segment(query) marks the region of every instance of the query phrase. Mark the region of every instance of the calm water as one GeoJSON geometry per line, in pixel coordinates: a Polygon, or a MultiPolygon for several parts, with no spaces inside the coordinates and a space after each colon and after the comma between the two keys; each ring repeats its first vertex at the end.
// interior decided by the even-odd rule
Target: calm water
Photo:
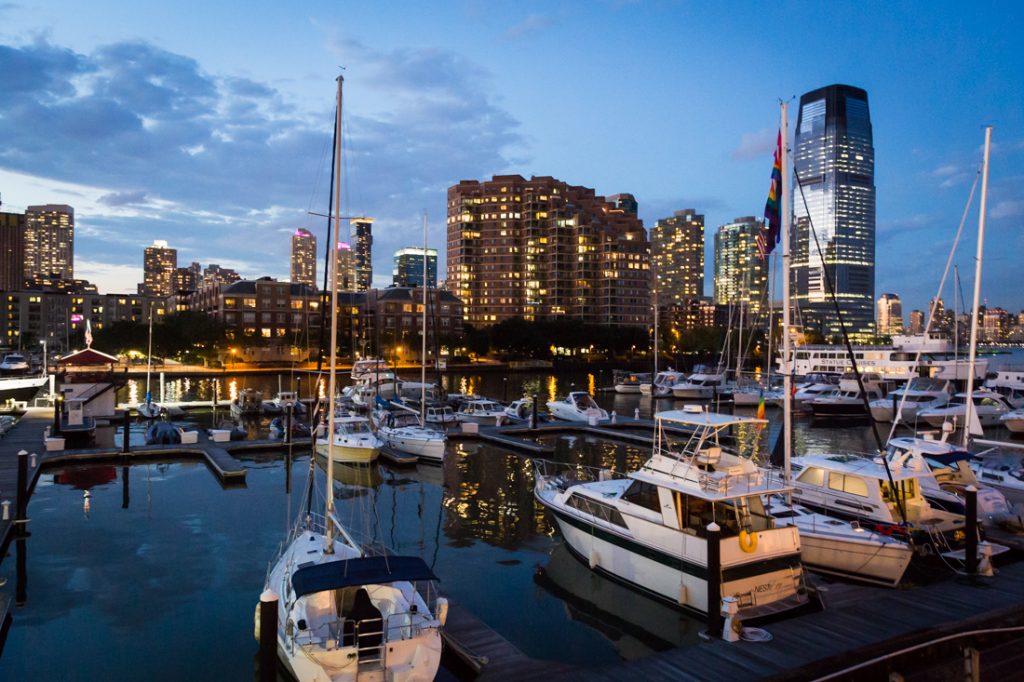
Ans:
{"type": "MultiPolygon", "coordinates": [[[[31,538],[13,546],[0,571],[10,587],[17,584],[16,568],[19,551],[26,567],[26,580],[19,587],[20,604],[0,662],[0,680],[181,679],[248,679],[254,667],[253,611],[269,565],[293,515],[310,465],[304,452],[291,463],[292,495],[286,493],[289,468],[283,452],[246,458],[247,487],[225,491],[203,464],[173,463],[119,467],[93,466],[42,475],[29,508],[31,538]]],[[[341,518],[365,537],[385,542],[397,552],[421,555],[442,579],[442,589],[531,656],[592,665],[649,655],[653,651],[695,642],[701,623],[594,574],[569,554],[532,496],[533,475],[528,458],[478,443],[454,443],[443,467],[422,465],[412,469],[341,469],[335,486],[341,518]]],[[[447,376],[448,388],[508,399],[535,392],[545,399],[576,387],[590,389],[610,383],[610,375],[553,376],[485,373],[447,376]]],[[[634,469],[647,457],[644,449],[585,437],[548,437],[559,460],[634,469]]],[[[796,440],[798,452],[871,449],[870,427],[822,428],[797,419],[796,440]]],[[[599,392],[601,405],[626,416],[680,405],[669,402],[599,392]]],[[[276,377],[244,378],[270,395],[278,389],[276,377]]],[[[202,421],[212,418],[207,411],[191,418],[202,421]]]]}

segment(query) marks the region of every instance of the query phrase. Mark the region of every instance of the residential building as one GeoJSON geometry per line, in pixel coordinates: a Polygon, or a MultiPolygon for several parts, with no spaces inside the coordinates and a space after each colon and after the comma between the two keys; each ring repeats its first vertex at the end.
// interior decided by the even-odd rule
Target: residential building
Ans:
{"type": "MultiPolygon", "coordinates": [[[[365,326],[367,343],[360,349],[363,355],[372,352],[381,357],[398,360],[418,359],[421,352],[421,331],[423,315],[423,289],[419,287],[391,287],[384,289],[372,289],[364,294],[363,314],[368,316],[365,326]]],[[[438,348],[443,344],[445,339],[459,337],[463,334],[464,314],[462,302],[450,292],[430,287],[427,292],[427,360],[433,361],[438,348]]]]}
{"type": "Polygon", "coordinates": [[[74,279],[74,210],[71,206],[59,204],[47,204],[28,207],[26,211],[24,270],[26,280],[38,276],[74,279]]]}
{"type": "Polygon", "coordinates": [[[634,216],[638,216],[638,203],[634,195],[627,193],[620,193],[608,197],[608,202],[612,204],[616,209],[630,214],[634,216]]]}
{"type": "Polygon", "coordinates": [[[755,315],[767,308],[768,294],[768,262],[760,257],[755,239],[764,225],[762,220],[748,216],[736,218],[733,222],[720,226],[715,234],[714,257],[714,302],[718,305],[740,305],[748,312],[755,315]]]}
{"type": "Polygon", "coordinates": [[[321,296],[316,288],[293,282],[283,282],[265,277],[254,280],[241,280],[230,283],[223,283],[211,278],[205,280],[192,298],[192,309],[210,315],[224,324],[229,338],[275,340],[284,345],[307,345],[312,338],[314,344],[317,335],[310,332],[319,329],[321,296]]]}
{"type": "Polygon", "coordinates": [[[534,176],[528,180],[519,175],[503,175],[485,181],[465,180],[448,189],[448,215],[447,286],[464,303],[466,321],[475,325],[487,325],[518,317],[528,320],[572,319],[595,324],[648,326],[650,318],[649,242],[642,223],[634,214],[618,208],[589,188],[571,185],[549,176],[534,176]]]}
{"type": "Polygon", "coordinates": [[[191,292],[196,290],[202,280],[202,269],[200,263],[196,262],[192,262],[188,267],[180,267],[175,270],[173,289],[175,293],[182,292],[191,292]]]}
{"type": "Polygon", "coordinates": [[[356,280],[356,265],[355,254],[350,244],[342,242],[338,244],[338,276],[339,280],[338,287],[339,291],[354,291],[357,289],[356,280]]]}
{"type": "Polygon", "coordinates": [[[910,322],[908,330],[909,334],[914,335],[918,335],[924,332],[924,312],[916,309],[911,311],[909,316],[910,322]]]}
{"type": "Polygon", "coordinates": [[[678,304],[699,299],[704,296],[704,256],[705,252],[704,229],[704,216],[696,213],[694,209],[675,211],[672,217],[657,220],[650,233],[652,268],[656,281],[659,305],[678,304]]]}
{"type": "Polygon", "coordinates": [[[290,280],[295,283],[304,284],[316,288],[317,284],[316,278],[317,260],[317,241],[315,235],[303,228],[298,228],[291,237],[291,271],[290,280]]]}
{"type": "Polygon", "coordinates": [[[166,297],[174,293],[177,267],[177,250],[170,248],[165,240],[155,240],[152,246],[144,248],[144,281],[138,285],[138,293],[142,295],[166,297]]]}
{"type": "Polygon", "coordinates": [[[1011,316],[1005,309],[998,307],[984,307],[981,311],[981,321],[982,325],[980,339],[985,342],[996,343],[1004,341],[1009,332],[1011,324],[1011,316]]]}
{"type": "Polygon", "coordinates": [[[875,208],[874,153],[867,94],[864,90],[846,85],[831,85],[805,94],[801,97],[795,137],[793,199],[794,220],[791,234],[792,252],[791,282],[795,321],[806,329],[815,329],[828,338],[840,335],[840,325],[830,293],[830,286],[834,289],[846,329],[854,340],[867,341],[874,333],[875,208]]]}
{"type": "Polygon", "coordinates": [[[354,275],[355,291],[365,291],[371,288],[373,275],[372,266],[372,245],[373,241],[372,232],[373,219],[368,217],[359,217],[350,219],[350,239],[354,253],[354,275]]]}
{"type": "Polygon", "coordinates": [[[892,336],[903,333],[902,305],[898,295],[890,293],[883,293],[877,301],[877,310],[876,327],[879,335],[892,336]]]}
{"type": "Polygon", "coordinates": [[[235,270],[211,263],[203,271],[203,281],[211,280],[215,282],[228,284],[241,281],[241,276],[235,270]]]}
{"type": "Polygon", "coordinates": [[[0,212],[0,291],[15,291],[23,288],[25,277],[25,234],[27,227],[26,214],[0,212]]]}
{"type": "Polygon", "coordinates": [[[424,249],[420,247],[408,247],[397,251],[394,255],[393,285],[399,287],[418,287],[423,285],[424,273],[424,259],[426,259],[426,268],[427,286],[437,288],[437,250],[428,248],[424,254],[424,249]]]}

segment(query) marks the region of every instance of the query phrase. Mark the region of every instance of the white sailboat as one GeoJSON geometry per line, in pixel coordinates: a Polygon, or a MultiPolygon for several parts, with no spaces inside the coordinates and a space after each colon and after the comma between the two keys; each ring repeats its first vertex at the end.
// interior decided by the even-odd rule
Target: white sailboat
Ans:
{"type": "Polygon", "coordinates": [[[149,318],[146,387],[145,402],[141,403],[136,406],[136,410],[139,416],[146,419],[154,419],[159,418],[163,410],[160,404],[152,401],[150,382],[151,379],[152,355],[153,316],[151,307],[149,318]]]}
{"type": "MultiPolygon", "coordinates": [[[[335,516],[333,489],[333,458],[327,457],[324,511],[322,518],[309,513],[292,532],[283,551],[269,573],[266,588],[277,599],[278,619],[277,640],[279,656],[298,681],[319,680],[362,682],[392,680],[407,682],[433,679],[439,667],[442,645],[440,631],[447,614],[447,602],[441,598],[430,604],[430,588],[436,578],[421,558],[404,556],[368,556],[335,516]],[[428,586],[424,596],[419,585],[428,586]]],[[[332,308],[329,393],[330,414],[333,418],[336,383],[337,297],[337,249],[331,249],[332,308]]],[[[342,80],[339,76],[335,138],[340,147],[342,80]]],[[[336,153],[335,194],[340,198],[340,149],[336,153]]],[[[340,211],[336,200],[334,220],[334,241],[339,233],[340,211]]],[[[328,420],[328,443],[334,438],[334,418],[328,420]]]]}

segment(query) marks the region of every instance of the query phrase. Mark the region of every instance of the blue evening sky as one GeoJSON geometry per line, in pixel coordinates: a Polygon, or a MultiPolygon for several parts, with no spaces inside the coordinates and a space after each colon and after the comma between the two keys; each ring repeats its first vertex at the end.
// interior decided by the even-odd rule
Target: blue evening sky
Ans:
{"type": "MultiPolygon", "coordinates": [[[[29,2],[0,2],[0,187],[5,211],[40,203],[70,203],[77,209],[76,274],[98,282],[102,291],[130,291],[141,278],[142,249],[158,238],[179,250],[179,265],[195,260],[235,267],[245,276],[288,276],[289,234],[299,226],[325,235],[325,223],[307,212],[325,212],[335,74],[346,66],[346,212],[375,216],[375,282],[388,284],[393,250],[420,242],[422,210],[429,212],[431,245],[445,250],[445,189],[458,181],[506,173],[549,175],[605,193],[632,192],[646,225],[689,206],[707,215],[709,295],[713,229],[737,216],[762,214],[768,184],[779,101],[837,81],[866,89],[874,128],[878,206],[876,293],[900,293],[906,310],[924,307],[935,290],[980,161],[984,123],[994,124],[983,298],[1014,311],[1024,308],[1019,272],[1024,216],[1024,62],[1018,42],[1024,13],[1016,3],[773,2],[768,4],[675,2],[365,2],[59,1],[29,2]]],[[[973,277],[977,197],[957,259],[968,295],[973,277]]]]}

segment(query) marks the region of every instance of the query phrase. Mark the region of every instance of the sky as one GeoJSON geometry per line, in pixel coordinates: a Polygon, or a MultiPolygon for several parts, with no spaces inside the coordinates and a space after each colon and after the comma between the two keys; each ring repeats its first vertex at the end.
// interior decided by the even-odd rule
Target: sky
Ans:
{"type": "MultiPolygon", "coordinates": [[[[694,208],[706,216],[706,293],[710,296],[713,230],[739,216],[761,215],[767,193],[780,99],[791,100],[791,132],[800,94],[836,82],[867,90],[874,134],[877,198],[876,296],[889,291],[902,296],[905,316],[934,296],[981,161],[984,125],[994,125],[981,297],[1015,312],[1024,308],[1018,268],[1024,248],[1024,59],[1018,46],[1024,8],[1012,3],[777,2],[765,4],[611,0],[498,3],[468,0],[445,3],[274,1],[0,1],[0,197],[7,212],[42,203],[68,203],[76,209],[75,275],[96,282],[102,292],[131,292],[142,278],[143,248],[160,238],[178,250],[179,267],[193,261],[236,268],[244,277],[289,277],[290,233],[302,226],[325,239],[327,210],[335,77],[345,74],[344,214],[374,216],[374,281],[379,286],[390,284],[393,251],[422,242],[422,214],[427,211],[430,246],[445,252],[446,188],[463,179],[486,179],[495,174],[550,175],[604,194],[633,193],[646,227],[682,208],[694,208]]],[[[973,284],[979,189],[974,198],[955,259],[968,298],[973,284]]],[[[953,299],[952,282],[942,292],[948,304],[953,299]]]]}

